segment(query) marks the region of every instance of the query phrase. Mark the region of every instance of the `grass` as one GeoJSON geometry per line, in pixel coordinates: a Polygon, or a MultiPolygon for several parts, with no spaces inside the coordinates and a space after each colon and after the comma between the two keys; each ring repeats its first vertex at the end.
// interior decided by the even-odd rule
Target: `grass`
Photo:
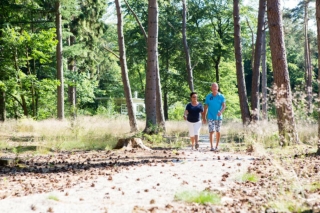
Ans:
{"type": "Polygon", "coordinates": [[[182,201],[190,203],[207,204],[207,203],[214,204],[219,204],[221,200],[220,194],[219,196],[218,194],[208,191],[199,191],[201,192],[195,191],[184,191],[177,193],[175,196],[175,200],[182,201]]]}
{"type": "MultiPolygon", "coordinates": [[[[60,121],[55,119],[51,119],[40,121],[35,121],[31,119],[9,120],[0,124],[0,149],[12,148],[13,142],[10,144],[6,141],[15,141],[21,143],[36,145],[49,148],[56,151],[65,150],[99,150],[112,149],[120,138],[128,137],[132,136],[129,123],[128,118],[124,116],[119,116],[116,118],[108,118],[96,116],[79,116],[75,121],[69,120],[60,121]]],[[[274,153],[284,153],[283,147],[279,147],[276,121],[259,121],[257,125],[251,125],[245,128],[240,121],[231,121],[225,120],[221,130],[222,143],[221,144],[221,150],[231,152],[236,151],[246,151],[249,146],[256,147],[257,143],[266,149],[272,149],[274,153]]],[[[166,121],[166,134],[150,135],[144,135],[141,133],[136,136],[142,137],[147,146],[151,147],[159,147],[179,149],[190,144],[187,127],[184,121],[166,121]]],[[[306,149],[304,146],[314,147],[312,151],[316,150],[317,124],[299,122],[297,128],[302,139],[302,145],[301,152],[306,149]]],[[[142,131],[145,126],[145,120],[137,120],[138,127],[142,131]]],[[[201,129],[201,134],[208,134],[208,125],[203,125],[201,129]]],[[[292,150],[287,151],[292,153],[292,150]]]]}
{"type": "Polygon", "coordinates": [[[56,201],[59,201],[59,198],[57,196],[53,195],[49,195],[48,198],[48,199],[56,201]]]}
{"type": "Polygon", "coordinates": [[[309,208],[300,203],[298,203],[294,200],[291,200],[284,198],[273,202],[269,203],[269,206],[277,212],[311,212],[309,208]]]}
{"type": "Polygon", "coordinates": [[[255,183],[259,181],[259,178],[256,174],[252,173],[246,173],[242,175],[241,180],[244,182],[251,182],[255,183]]]}
{"type": "Polygon", "coordinates": [[[308,186],[308,189],[312,192],[314,192],[312,193],[316,192],[320,191],[320,182],[314,182],[308,186]]]}

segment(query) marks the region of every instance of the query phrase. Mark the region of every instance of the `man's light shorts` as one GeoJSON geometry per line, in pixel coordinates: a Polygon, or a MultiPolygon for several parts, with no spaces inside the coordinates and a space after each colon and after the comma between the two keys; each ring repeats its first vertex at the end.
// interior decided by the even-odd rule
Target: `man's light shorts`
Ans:
{"type": "Polygon", "coordinates": [[[220,128],[222,123],[222,120],[215,120],[209,119],[208,122],[209,132],[220,132],[220,128]]]}
{"type": "Polygon", "coordinates": [[[190,137],[194,137],[196,135],[200,136],[198,135],[200,135],[200,131],[202,124],[202,122],[200,121],[194,123],[187,121],[189,130],[189,135],[190,137]]]}

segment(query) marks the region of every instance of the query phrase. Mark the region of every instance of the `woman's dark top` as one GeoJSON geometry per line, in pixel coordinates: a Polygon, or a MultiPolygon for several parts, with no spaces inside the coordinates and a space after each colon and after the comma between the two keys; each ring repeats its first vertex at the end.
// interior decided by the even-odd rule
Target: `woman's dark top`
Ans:
{"type": "Polygon", "coordinates": [[[204,111],[204,109],[201,103],[198,103],[198,105],[194,106],[190,103],[188,103],[186,107],[187,112],[188,110],[187,121],[194,123],[197,122],[199,122],[201,119],[200,113],[204,111]]]}

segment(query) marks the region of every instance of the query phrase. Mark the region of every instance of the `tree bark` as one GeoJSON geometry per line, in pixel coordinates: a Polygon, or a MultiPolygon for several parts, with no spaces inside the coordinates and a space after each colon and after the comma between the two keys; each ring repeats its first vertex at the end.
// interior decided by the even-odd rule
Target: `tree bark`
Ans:
{"type": "Polygon", "coordinates": [[[156,78],[157,84],[157,88],[156,92],[157,98],[156,97],[157,111],[157,123],[159,130],[159,131],[166,132],[165,121],[163,108],[162,99],[162,91],[161,86],[159,66],[157,62],[157,80],[156,78]]]}
{"type": "Polygon", "coordinates": [[[158,51],[158,7],[157,0],[149,0],[148,5],[148,32],[147,55],[147,60],[146,83],[145,101],[146,109],[146,126],[144,132],[151,134],[156,132],[157,128],[157,118],[156,101],[157,79],[156,81],[157,75],[158,51]]]}
{"type": "Polygon", "coordinates": [[[183,3],[182,26],[183,43],[185,52],[186,60],[186,66],[188,77],[188,82],[189,88],[191,92],[194,91],[193,74],[193,72],[191,64],[190,54],[188,45],[187,41],[186,24],[186,13],[187,11],[186,0],[183,0],[182,3],[183,3]]]}
{"type": "Polygon", "coordinates": [[[248,18],[246,18],[247,24],[249,28],[251,35],[251,44],[252,42],[251,47],[252,47],[251,54],[251,68],[253,72],[254,62],[254,55],[255,51],[254,38],[254,33],[252,27],[250,25],[248,18]]]}
{"type": "MultiPolygon", "coordinates": [[[[31,86],[31,100],[32,112],[32,116],[35,117],[36,117],[36,111],[35,96],[35,88],[33,80],[32,79],[31,86]]],[[[29,60],[27,60],[26,63],[26,67],[28,71],[28,75],[32,75],[31,68],[29,60]]],[[[26,47],[26,57],[29,58],[28,50],[26,47]]]]}
{"type": "MultiPolygon", "coordinates": [[[[317,38],[318,48],[318,52],[320,52],[320,0],[316,0],[316,13],[317,31],[317,38]]],[[[320,155],[320,100],[320,90],[318,90],[318,111],[317,109],[318,115],[318,147],[317,154],[320,155]]],[[[320,88],[320,58],[318,55],[318,88],[320,88]]]]}
{"type": "MultiPolygon", "coordinates": [[[[71,115],[71,116],[74,120],[76,117],[76,83],[73,79],[71,86],[69,83],[68,88],[68,100],[70,105],[71,115]]],[[[68,70],[72,73],[76,72],[75,71],[76,65],[75,59],[72,57],[71,56],[68,60],[68,70]]],[[[68,45],[71,46],[75,44],[75,37],[74,35],[70,35],[68,41],[68,45]]],[[[70,32],[72,33],[73,31],[71,27],[70,32]]]]}
{"type": "Polygon", "coordinates": [[[266,31],[265,26],[262,35],[262,45],[261,64],[262,74],[261,81],[262,79],[261,85],[262,97],[262,101],[261,106],[262,104],[262,118],[265,120],[269,119],[268,118],[268,108],[267,87],[267,72],[266,53],[266,31]]]}
{"type": "Polygon", "coordinates": [[[63,51],[62,44],[62,28],[61,7],[61,3],[59,0],[55,2],[56,16],[56,31],[58,43],[56,48],[57,68],[57,78],[60,83],[60,84],[57,88],[57,115],[58,119],[63,120],[64,118],[64,78],[63,74],[62,51],[63,51]]]}
{"type": "Polygon", "coordinates": [[[242,121],[244,125],[247,125],[250,121],[250,114],[247,97],[245,82],[243,66],[242,65],[242,58],[241,37],[240,38],[241,31],[240,25],[239,6],[239,0],[235,0],[233,1],[234,5],[233,11],[234,21],[234,43],[235,51],[236,65],[237,79],[238,89],[240,104],[242,121]]]}
{"type": "Polygon", "coordinates": [[[259,98],[260,78],[260,61],[261,57],[262,41],[262,37],[264,24],[265,20],[265,16],[266,0],[259,0],[258,24],[257,29],[257,33],[255,47],[254,61],[253,65],[252,86],[251,100],[252,120],[256,122],[259,118],[259,108],[260,110],[259,103],[259,98]]]}
{"type": "Polygon", "coordinates": [[[292,142],[297,143],[299,142],[298,134],[297,134],[292,102],[292,97],[287,63],[286,58],[286,53],[283,28],[282,17],[281,13],[280,0],[267,0],[267,11],[269,28],[270,38],[270,47],[271,51],[272,61],[274,80],[274,91],[276,95],[276,107],[278,128],[280,139],[280,145],[287,145],[292,142]]]}
{"type": "Polygon", "coordinates": [[[305,44],[304,48],[305,54],[305,71],[306,89],[305,87],[307,98],[307,110],[308,114],[311,114],[312,112],[312,72],[311,61],[309,44],[308,33],[308,20],[309,22],[308,14],[308,10],[309,0],[304,0],[304,12],[305,10],[304,17],[304,28],[305,44]]]}
{"type": "Polygon", "coordinates": [[[127,67],[126,56],[124,39],[123,30],[123,26],[122,15],[120,5],[120,0],[115,0],[116,7],[117,13],[117,18],[118,22],[117,26],[118,34],[118,41],[120,56],[120,62],[122,75],[122,79],[126,101],[127,109],[128,113],[131,132],[136,132],[138,129],[136,119],[133,108],[132,97],[131,91],[128,74],[127,67]]]}
{"type": "Polygon", "coordinates": [[[0,121],[4,122],[6,119],[6,111],[5,96],[5,91],[0,90],[0,121]]]}

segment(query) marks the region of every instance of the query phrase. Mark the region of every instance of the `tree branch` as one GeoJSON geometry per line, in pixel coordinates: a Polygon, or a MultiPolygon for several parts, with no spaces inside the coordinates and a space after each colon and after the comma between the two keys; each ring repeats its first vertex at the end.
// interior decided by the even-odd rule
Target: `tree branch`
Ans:
{"type": "Polygon", "coordinates": [[[138,23],[143,34],[147,42],[147,35],[145,30],[144,29],[144,28],[139,20],[139,19],[128,3],[126,0],[124,0],[124,1],[129,9],[132,13],[138,23]]]}
{"type": "Polygon", "coordinates": [[[118,55],[114,52],[105,46],[103,46],[103,48],[112,54],[119,59],[120,59],[120,56],[118,55]]]}

